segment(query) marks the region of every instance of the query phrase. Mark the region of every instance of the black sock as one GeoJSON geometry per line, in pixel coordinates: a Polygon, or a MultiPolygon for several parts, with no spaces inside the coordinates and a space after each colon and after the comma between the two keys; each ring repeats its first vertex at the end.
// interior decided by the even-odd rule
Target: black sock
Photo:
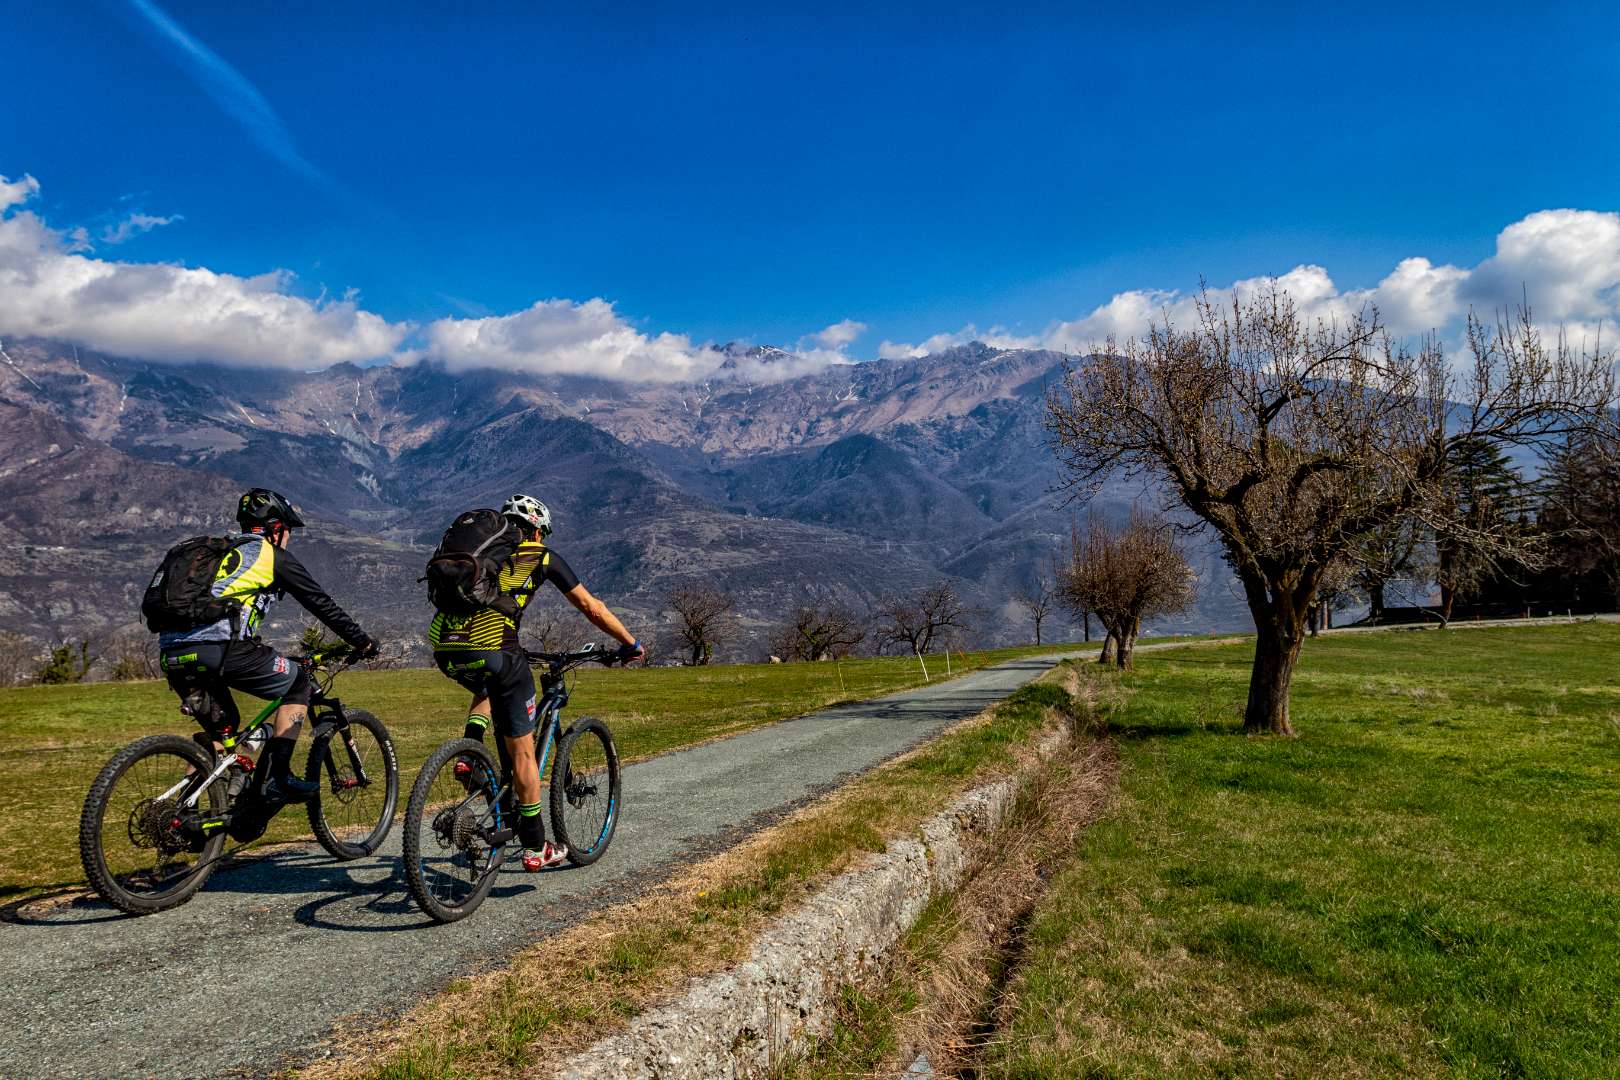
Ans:
{"type": "Polygon", "coordinates": [[[281,736],[268,739],[263,752],[267,777],[279,780],[289,778],[291,770],[291,760],[296,740],[290,737],[281,736]]]}
{"type": "Polygon", "coordinates": [[[542,803],[519,805],[518,814],[518,837],[525,848],[537,850],[544,846],[545,838],[543,819],[541,812],[542,803]]]}
{"type": "Polygon", "coordinates": [[[488,724],[488,718],[472,713],[468,716],[462,737],[483,743],[488,724]]]}

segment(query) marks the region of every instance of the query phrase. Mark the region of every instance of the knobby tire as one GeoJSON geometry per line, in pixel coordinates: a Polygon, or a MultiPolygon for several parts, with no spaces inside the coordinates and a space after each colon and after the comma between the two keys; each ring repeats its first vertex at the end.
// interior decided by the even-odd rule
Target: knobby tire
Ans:
{"type": "Polygon", "coordinates": [[[601,720],[582,716],[573,723],[560,741],[552,768],[550,797],[551,825],[560,842],[567,846],[569,861],[577,866],[588,866],[602,857],[614,836],[621,807],[621,770],[611,732],[601,720]]]}
{"type": "Polygon", "coordinates": [[[326,755],[331,754],[338,782],[352,777],[352,763],[340,729],[334,728],[318,738],[312,745],[305,771],[305,779],[320,785],[320,790],[306,802],[309,823],[318,843],[336,859],[346,861],[370,855],[380,848],[391,828],[399,793],[399,774],[395,749],[387,728],[376,716],[364,710],[346,708],[345,716],[351,729],[355,729],[355,739],[370,781],[368,786],[356,789],[356,798],[382,785],[383,798],[375,823],[365,821],[334,824],[328,817],[340,818],[344,807],[350,805],[335,783],[333,773],[326,768],[326,755]],[[347,834],[356,825],[373,824],[367,835],[357,839],[347,834]],[[375,743],[367,746],[367,733],[375,743]]]}
{"type": "MultiPolygon", "coordinates": [[[[214,834],[197,854],[197,864],[179,877],[173,886],[150,893],[131,891],[109,867],[102,838],[108,803],[119,782],[140,760],[161,755],[181,758],[203,773],[212,769],[215,760],[193,740],[177,735],[152,735],[136,741],[115,754],[102,769],[89,789],[81,814],[79,829],[79,854],[90,885],[109,903],[130,915],[144,915],[172,909],[188,901],[210,876],[226,837],[223,828],[214,834]]],[[[224,813],[225,797],[223,780],[213,782],[198,801],[198,809],[212,816],[224,813]]],[[[178,781],[185,773],[178,767],[173,778],[178,781]]],[[[113,827],[129,827],[114,821],[113,827]]]]}
{"type": "Polygon", "coordinates": [[[435,881],[463,880],[459,875],[440,870],[424,871],[423,858],[448,861],[447,848],[441,846],[433,822],[447,808],[470,796],[453,781],[434,792],[440,773],[453,768],[455,761],[465,754],[474,760],[474,774],[483,777],[478,786],[483,795],[471,795],[470,807],[488,807],[488,798],[500,792],[500,770],[491,752],[478,740],[456,739],[440,745],[418,774],[409,799],[403,825],[403,860],[408,889],[422,910],[437,922],[446,923],[461,920],[477,909],[493,886],[503,853],[498,847],[483,857],[481,867],[468,866],[468,890],[452,902],[433,887],[435,881]]]}

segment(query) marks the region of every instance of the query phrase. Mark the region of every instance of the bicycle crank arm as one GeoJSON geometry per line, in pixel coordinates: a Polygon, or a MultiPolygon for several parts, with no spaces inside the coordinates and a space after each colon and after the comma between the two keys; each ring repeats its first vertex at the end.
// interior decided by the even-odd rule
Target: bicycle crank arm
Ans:
{"type": "Polygon", "coordinates": [[[498,848],[512,841],[516,835],[516,829],[509,827],[495,830],[480,830],[480,837],[486,845],[492,848],[498,848]]]}

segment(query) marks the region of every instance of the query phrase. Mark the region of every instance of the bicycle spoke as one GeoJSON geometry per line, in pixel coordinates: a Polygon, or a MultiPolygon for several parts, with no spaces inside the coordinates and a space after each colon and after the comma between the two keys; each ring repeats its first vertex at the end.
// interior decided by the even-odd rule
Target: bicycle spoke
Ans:
{"type": "Polygon", "coordinates": [[[421,876],[428,891],[439,903],[452,908],[459,907],[476,893],[485,876],[500,863],[500,848],[490,848],[482,836],[494,828],[497,820],[495,795],[486,781],[470,792],[454,774],[452,762],[447,762],[434,779],[419,828],[418,848],[421,876]]]}
{"type": "Polygon", "coordinates": [[[565,771],[562,778],[564,798],[560,807],[568,840],[582,853],[590,853],[608,836],[614,812],[612,783],[608,745],[595,729],[588,729],[570,742],[565,771]]]}
{"type": "Polygon", "coordinates": [[[345,843],[360,843],[367,839],[376,828],[386,802],[387,793],[382,750],[373,734],[365,728],[355,725],[348,730],[352,746],[339,734],[327,743],[325,761],[319,777],[321,784],[321,811],[334,838],[345,843]]]}
{"type": "MultiPolygon", "coordinates": [[[[171,888],[195,869],[202,857],[201,851],[192,851],[188,838],[175,825],[175,821],[186,813],[179,804],[187,789],[172,798],[161,797],[185,778],[192,764],[177,754],[159,753],[138,758],[119,778],[107,798],[100,837],[108,871],[119,885],[134,894],[159,893],[171,888]]],[[[206,799],[201,809],[207,810],[206,799]]]]}

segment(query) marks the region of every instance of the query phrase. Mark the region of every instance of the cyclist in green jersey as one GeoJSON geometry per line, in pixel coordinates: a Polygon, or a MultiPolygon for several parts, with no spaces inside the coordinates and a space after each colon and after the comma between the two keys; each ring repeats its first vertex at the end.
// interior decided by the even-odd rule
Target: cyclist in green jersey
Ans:
{"type": "MultiPolygon", "coordinates": [[[[502,592],[511,597],[517,609],[511,616],[491,607],[462,618],[436,613],[427,634],[436,664],[445,675],[473,693],[464,736],[481,741],[493,721],[503,773],[510,777],[516,798],[519,838],[524,847],[522,862],[525,869],[533,872],[560,863],[568,855],[565,847],[545,840],[542,813],[542,789],[534,743],[537,692],[527,657],[519,641],[519,625],[523,612],[544,583],[550,581],[592,624],[621,643],[619,658],[627,664],[645,659],[641,644],[606,606],[589,592],[561,556],[544,545],[552,530],[550,512],[538,499],[518,493],[505,502],[500,511],[523,531],[523,539],[497,579],[502,592]]],[[[471,777],[470,765],[458,761],[455,774],[465,780],[471,777]]]]}

